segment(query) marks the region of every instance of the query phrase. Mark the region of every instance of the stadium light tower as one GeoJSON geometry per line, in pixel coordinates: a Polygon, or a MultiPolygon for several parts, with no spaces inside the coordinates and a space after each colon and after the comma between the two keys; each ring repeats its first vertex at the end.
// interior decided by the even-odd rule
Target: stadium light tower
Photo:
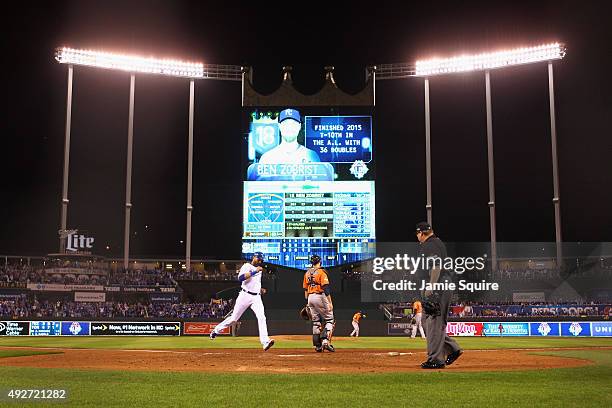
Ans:
{"type": "Polygon", "coordinates": [[[520,65],[544,62],[548,63],[549,100],[551,131],[553,179],[553,200],[555,215],[555,229],[557,249],[557,264],[561,265],[562,256],[561,245],[561,226],[556,126],[554,100],[553,61],[562,59],[565,55],[565,46],[560,43],[551,43],[532,47],[527,47],[470,55],[464,55],[448,58],[436,58],[417,61],[415,65],[407,64],[384,64],[376,67],[376,80],[395,79],[413,77],[424,77],[425,91],[426,168],[427,198],[426,210],[428,222],[432,225],[431,172],[430,127],[429,78],[433,76],[454,74],[477,71],[485,71],[486,113],[488,158],[489,198],[490,228],[493,268],[497,267],[495,199],[492,119],[490,70],[520,65]]]}
{"type": "Polygon", "coordinates": [[[526,47],[472,55],[464,55],[448,58],[436,58],[425,60],[417,60],[415,67],[415,76],[426,77],[437,75],[451,74],[464,72],[479,71],[486,71],[492,69],[502,68],[513,66],[554,60],[563,58],[565,54],[565,49],[563,45],[559,43],[553,43],[532,47],[526,47]]]}
{"type": "Polygon", "coordinates": [[[192,203],[193,132],[194,108],[194,79],[212,79],[230,81],[242,81],[242,66],[205,64],[198,62],[187,62],[171,59],[163,59],[90,50],[63,47],[56,49],[55,58],[59,63],[68,65],[68,80],[67,103],[62,199],[60,234],[60,253],[65,251],[65,242],[61,237],[61,232],[66,231],[68,203],[68,185],[70,142],[73,76],[73,66],[80,66],[123,71],[130,74],[129,112],[128,119],[128,139],[126,173],[126,193],[124,239],[124,268],[128,269],[129,263],[131,196],[134,108],[135,74],[153,74],[172,77],[184,78],[189,80],[189,113],[187,199],[186,252],[186,268],[190,272],[191,262],[191,221],[193,208],[192,203]]]}

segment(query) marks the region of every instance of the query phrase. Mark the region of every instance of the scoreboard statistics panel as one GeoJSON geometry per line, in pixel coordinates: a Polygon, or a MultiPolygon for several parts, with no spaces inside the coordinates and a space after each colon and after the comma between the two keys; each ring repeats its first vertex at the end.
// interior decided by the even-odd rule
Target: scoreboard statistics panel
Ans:
{"type": "Polygon", "coordinates": [[[373,256],[375,239],[375,201],[372,115],[369,109],[279,107],[274,109],[248,111],[248,131],[245,138],[247,155],[243,199],[243,254],[247,258],[255,251],[265,252],[268,262],[297,268],[307,267],[309,256],[315,253],[321,256],[326,266],[330,266],[362,260],[373,256]]]}

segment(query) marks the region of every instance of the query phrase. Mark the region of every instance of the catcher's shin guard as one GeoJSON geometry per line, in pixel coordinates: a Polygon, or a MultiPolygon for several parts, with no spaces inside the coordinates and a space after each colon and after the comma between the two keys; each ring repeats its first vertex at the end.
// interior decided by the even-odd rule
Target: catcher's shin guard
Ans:
{"type": "Polygon", "coordinates": [[[323,340],[327,340],[331,342],[335,325],[335,320],[326,320],[322,332],[321,337],[323,340]]]}
{"type": "Polygon", "coordinates": [[[321,322],[319,321],[313,321],[313,336],[312,334],[313,342],[313,346],[317,347],[321,347],[322,343],[321,326],[321,322]]]}

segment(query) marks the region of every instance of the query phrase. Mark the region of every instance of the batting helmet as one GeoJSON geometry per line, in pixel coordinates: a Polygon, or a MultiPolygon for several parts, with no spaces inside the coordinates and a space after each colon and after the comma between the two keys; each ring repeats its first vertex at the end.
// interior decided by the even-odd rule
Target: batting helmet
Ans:
{"type": "Polygon", "coordinates": [[[261,252],[255,252],[253,255],[253,257],[262,261],[264,260],[264,254],[261,252]]]}

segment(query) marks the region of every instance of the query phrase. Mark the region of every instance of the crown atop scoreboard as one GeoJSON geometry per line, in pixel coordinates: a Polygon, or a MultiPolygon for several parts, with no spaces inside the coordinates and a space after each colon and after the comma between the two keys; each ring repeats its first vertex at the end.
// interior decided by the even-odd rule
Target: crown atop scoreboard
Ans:
{"type": "Polygon", "coordinates": [[[334,106],[374,106],[374,77],[368,74],[365,86],[362,90],[355,94],[350,94],[343,91],[337,86],[333,75],[334,66],[325,66],[325,83],[321,89],[316,94],[310,95],[305,95],[294,88],[291,75],[292,67],[286,65],[283,69],[283,80],[280,87],[274,92],[268,95],[264,95],[257,92],[254,88],[251,80],[245,75],[243,91],[243,107],[288,106],[323,106],[327,107],[334,106]]]}

